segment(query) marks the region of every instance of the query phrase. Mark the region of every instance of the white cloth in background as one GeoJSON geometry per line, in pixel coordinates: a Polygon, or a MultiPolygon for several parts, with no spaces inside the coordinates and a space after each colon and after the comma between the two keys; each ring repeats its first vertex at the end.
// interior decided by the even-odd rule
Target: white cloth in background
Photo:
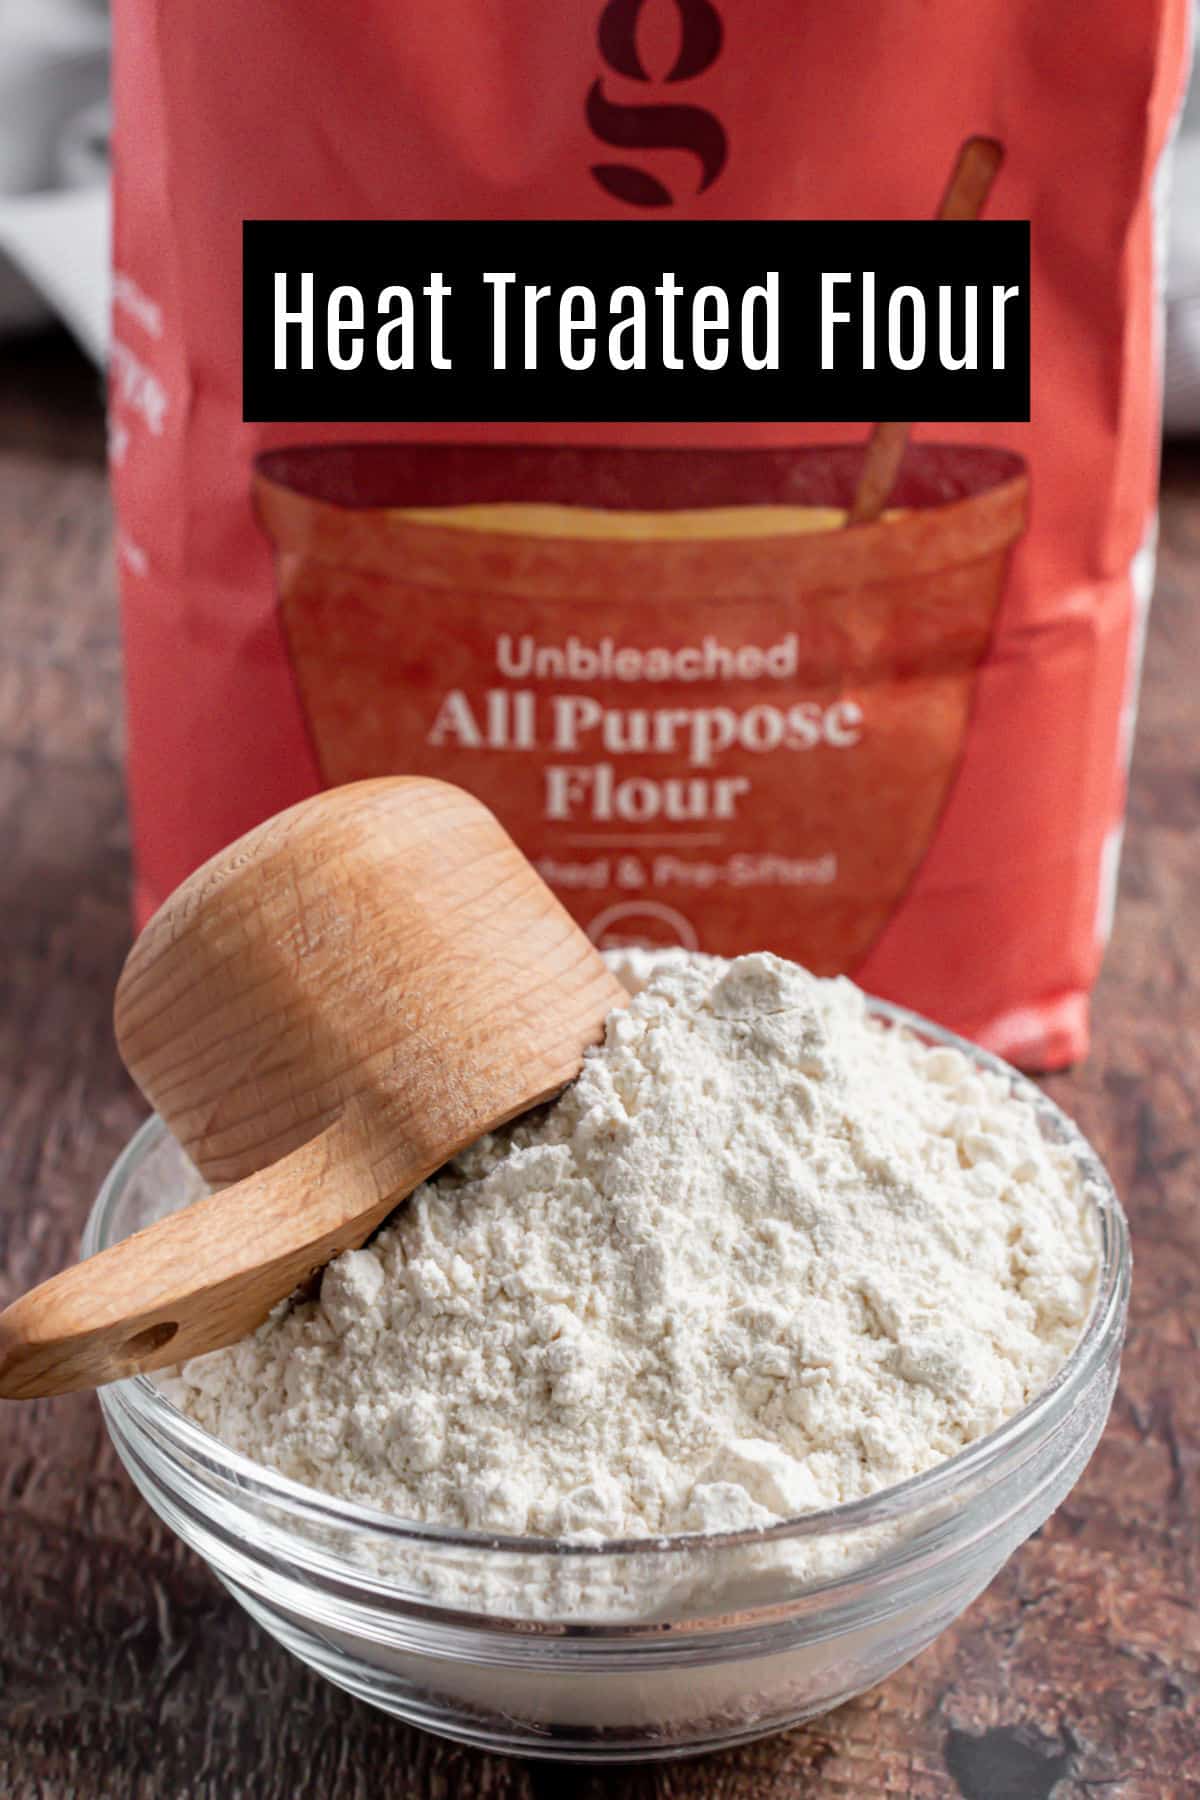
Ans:
{"type": "Polygon", "coordinates": [[[109,230],[107,155],[108,16],[104,0],[0,0],[0,333],[25,330],[61,316],[91,356],[102,361],[107,341],[109,230]]]}
{"type": "Polygon", "coordinates": [[[1173,153],[1167,250],[1164,395],[1164,429],[1167,435],[1200,436],[1200,83],[1194,77],[1173,153]]]}
{"type": "Polygon", "coordinates": [[[67,189],[0,200],[0,246],[23,284],[0,289],[0,316],[5,315],[4,297],[11,293],[11,312],[3,321],[12,328],[33,326],[56,314],[71,331],[84,350],[99,364],[105,361],[109,334],[111,208],[106,183],[85,188],[67,189]]]}

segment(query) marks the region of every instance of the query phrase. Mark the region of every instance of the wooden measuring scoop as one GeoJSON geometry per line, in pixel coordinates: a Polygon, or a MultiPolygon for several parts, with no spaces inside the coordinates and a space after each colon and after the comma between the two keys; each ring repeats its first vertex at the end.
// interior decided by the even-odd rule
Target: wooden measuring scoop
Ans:
{"type": "Polygon", "coordinates": [[[562,1089],[626,992],[491,813],[465,792],[435,780],[396,778],[367,781],[324,793],[267,821],[194,873],[156,914],[134,945],[118,985],[115,1013],[120,1052],[136,1081],[209,1182],[222,1189],[49,1280],[0,1313],[0,1395],[17,1398],[90,1387],[232,1343],[256,1329],[273,1306],[338,1252],[360,1244],[407,1193],[470,1141],[562,1089]]]}

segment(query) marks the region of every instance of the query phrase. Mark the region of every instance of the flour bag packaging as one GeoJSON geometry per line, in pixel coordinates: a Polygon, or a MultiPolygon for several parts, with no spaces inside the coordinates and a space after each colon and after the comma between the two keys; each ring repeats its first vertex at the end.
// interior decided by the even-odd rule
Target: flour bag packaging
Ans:
{"type": "Polygon", "coordinates": [[[115,289],[111,436],[127,655],[130,780],[142,918],[198,863],[261,818],[325,785],[405,771],[448,778],[484,798],[599,945],[682,945],[726,955],[765,947],[909,1005],[1024,1063],[1059,1066],[1086,1050],[1088,999],[1109,926],[1153,544],[1158,434],[1156,203],[1185,60],[1186,0],[848,0],[835,7],[776,0],[369,1],[349,13],[314,0],[218,7],[189,0],[116,0],[115,289]],[[867,427],[842,424],[243,424],[241,386],[241,224],[248,219],[642,220],[663,242],[676,220],[928,218],[961,142],[974,133],[1004,146],[987,216],[1031,220],[1031,423],[915,428],[887,509],[870,524],[847,524],[867,427]]]}

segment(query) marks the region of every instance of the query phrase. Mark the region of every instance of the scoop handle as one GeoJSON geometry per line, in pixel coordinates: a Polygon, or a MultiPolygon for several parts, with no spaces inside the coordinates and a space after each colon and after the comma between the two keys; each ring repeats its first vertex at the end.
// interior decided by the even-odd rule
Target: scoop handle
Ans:
{"type": "Polygon", "coordinates": [[[42,1283],[0,1313],[0,1397],[20,1399],[90,1388],[236,1342],[254,1330],[272,1308],[335,1254],[358,1245],[432,1169],[414,1165],[401,1149],[389,1155],[368,1155],[361,1131],[346,1116],[269,1168],[191,1204],[42,1283]]]}

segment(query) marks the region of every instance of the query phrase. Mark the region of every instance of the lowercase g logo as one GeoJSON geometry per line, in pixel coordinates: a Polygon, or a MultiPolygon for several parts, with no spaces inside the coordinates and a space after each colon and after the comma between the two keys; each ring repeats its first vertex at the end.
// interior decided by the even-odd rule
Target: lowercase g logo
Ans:
{"type": "MultiPolygon", "coordinates": [[[[724,129],[715,115],[703,107],[668,100],[620,104],[607,96],[603,76],[594,82],[587,96],[586,115],[589,128],[600,142],[621,151],[673,149],[690,152],[698,162],[699,177],[695,192],[702,193],[717,179],[727,159],[728,147],[724,129]]],[[[710,0],[654,0],[657,5],[673,5],[680,26],[676,59],[661,82],[665,85],[688,81],[709,69],[720,54],[723,41],[722,19],[710,0]]],[[[637,24],[646,0],[609,0],[598,22],[598,45],[609,70],[630,80],[652,85],[652,78],[643,65],[637,43],[637,24]]],[[[591,173],[605,191],[630,206],[659,207],[673,205],[676,197],[662,181],[638,164],[624,160],[592,164],[591,173]]]]}

